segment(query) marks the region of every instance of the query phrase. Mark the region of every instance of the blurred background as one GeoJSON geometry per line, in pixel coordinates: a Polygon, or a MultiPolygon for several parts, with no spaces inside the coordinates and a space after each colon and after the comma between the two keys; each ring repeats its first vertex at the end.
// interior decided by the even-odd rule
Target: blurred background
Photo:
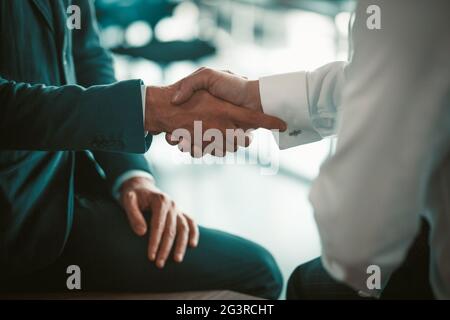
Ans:
{"type": "MultiPolygon", "coordinates": [[[[111,49],[114,54],[117,79],[141,78],[147,84],[158,85],[171,84],[202,66],[228,70],[255,79],[265,75],[303,70],[311,70],[331,61],[347,60],[349,20],[355,3],[349,0],[231,0],[179,1],[161,0],[95,0],[103,45],[111,49]]],[[[274,256],[281,268],[285,281],[296,266],[318,256],[320,252],[320,243],[307,193],[312,181],[318,174],[320,166],[333,150],[334,139],[326,139],[317,143],[279,151],[270,132],[258,129],[251,147],[230,156],[226,164],[214,164],[213,158],[196,161],[166,143],[163,135],[157,136],[147,155],[160,187],[174,198],[183,210],[196,218],[199,224],[227,231],[250,239],[266,247],[274,256]],[[279,167],[276,174],[263,174],[262,167],[279,167]]]]}

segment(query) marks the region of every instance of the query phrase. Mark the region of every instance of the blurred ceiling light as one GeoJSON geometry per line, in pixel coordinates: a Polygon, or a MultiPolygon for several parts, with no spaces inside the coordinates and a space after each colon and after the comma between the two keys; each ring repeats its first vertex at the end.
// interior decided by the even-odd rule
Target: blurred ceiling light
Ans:
{"type": "Polygon", "coordinates": [[[177,6],[174,10],[173,14],[175,17],[179,17],[178,16],[183,18],[188,17],[193,20],[196,21],[199,17],[199,10],[198,6],[194,3],[190,1],[185,1],[177,5],[177,6]]]}
{"type": "Polygon", "coordinates": [[[124,36],[124,32],[122,28],[119,26],[115,25],[111,25],[101,30],[101,41],[103,46],[107,48],[113,48],[118,46],[123,43],[124,36]]]}
{"type": "Polygon", "coordinates": [[[198,26],[199,10],[196,4],[190,1],[186,1],[181,3],[174,9],[174,13],[172,17],[168,17],[160,20],[155,28],[155,36],[161,41],[187,40],[191,40],[198,37],[198,26]]]}
{"type": "Polygon", "coordinates": [[[338,30],[341,35],[347,35],[348,31],[349,23],[351,15],[351,13],[349,12],[341,12],[335,16],[335,23],[338,30]]]}
{"type": "Polygon", "coordinates": [[[151,41],[153,35],[152,30],[149,24],[145,21],[136,21],[131,24],[127,28],[125,33],[125,37],[127,44],[131,46],[138,47],[143,46],[147,44],[151,41]]]}
{"type": "Polygon", "coordinates": [[[159,65],[155,62],[144,59],[137,59],[139,60],[134,60],[133,64],[129,66],[130,70],[133,75],[133,78],[141,79],[144,83],[148,84],[157,85],[162,84],[163,76],[162,71],[159,65]]]}

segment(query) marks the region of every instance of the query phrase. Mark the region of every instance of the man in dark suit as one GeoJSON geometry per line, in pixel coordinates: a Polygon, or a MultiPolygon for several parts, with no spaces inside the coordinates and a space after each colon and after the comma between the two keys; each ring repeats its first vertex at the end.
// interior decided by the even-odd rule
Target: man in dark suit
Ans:
{"type": "MultiPolygon", "coordinates": [[[[132,154],[145,152],[150,145],[152,136],[144,133],[171,132],[163,125],[182,117],[174,118],[165,94],[167,88],[145,87],[140,80],[116,82],[110,57],[99,43],[92,2],[85,0],[17,0],[0,0],[0,287],[3,291],[66,290],[66,267],[75,263],[82,269],[82,289],[100,291],[137,291],[156,292],[190,290],[227,289],[269,298],[277,298],[282,282],[279,270],[271,255],[263,248],[246,240],[218,231],[197,227],[192,219],[179,210],[169,197],[156,188],[144,155],[132,154]],[[70,30],[66,25],[66,7],[76,4],[81,10],[81,29],[70,30]],[[186,249],[189,245],[196,250],[186,249]]],[[[191,114],[204,114],[201,104],[222,103],[203,92],[191,114]]]]}

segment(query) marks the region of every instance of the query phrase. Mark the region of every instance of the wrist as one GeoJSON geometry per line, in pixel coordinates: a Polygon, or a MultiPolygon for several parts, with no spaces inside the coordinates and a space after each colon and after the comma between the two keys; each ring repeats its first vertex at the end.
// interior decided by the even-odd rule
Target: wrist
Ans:
{"type": "Polygon", "coordinates": [[[259,80],[249,80],[246,85],[247,97],[246,106],[247,106],[252,109],[261,112],[263,112],[261,101],[259,85],[259,80]]]}
{"type": "Polygon", "coordinates": [[[146,186],[153,189],[157,189],[154,180],[147,177],[142,177],[138,176],[140,177],[134,177],[130,178],[123,182],[123,183],[120,188],[120,191],[121,195],[124,191],[128,190],[132,190],[141,187],[146,186]]]}
{"type": "Polygon", "coordinates": [[[167,87],[147,86],[146,88],[145,123],[145,129],[151,133],[156,134],[169,131],[171,107],[170,101],[175,89],[171,87],[167,87]]]}

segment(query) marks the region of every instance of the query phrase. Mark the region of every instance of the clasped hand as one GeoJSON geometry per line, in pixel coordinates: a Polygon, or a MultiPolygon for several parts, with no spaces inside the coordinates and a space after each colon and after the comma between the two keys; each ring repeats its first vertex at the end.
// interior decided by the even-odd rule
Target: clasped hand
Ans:
{"type": "Polygon", "coordinates": [[[217,71],[206,68],[202,68],[172,86],[162,87],[147,87],[146,96],[145,128],[152,134],[165,132],[168,143],[179,146],[180,150],[191,153],[196,158],[208,153],[218,156],[223,156],[228,152],[235,152],[239,146],[248,146],[251,141],[251,130],[259,128],[282,131],[286,130],[286,124],[278,118],[264,114],[261,107],[258,82],[249,80],[224,71],[217,71]]]}

